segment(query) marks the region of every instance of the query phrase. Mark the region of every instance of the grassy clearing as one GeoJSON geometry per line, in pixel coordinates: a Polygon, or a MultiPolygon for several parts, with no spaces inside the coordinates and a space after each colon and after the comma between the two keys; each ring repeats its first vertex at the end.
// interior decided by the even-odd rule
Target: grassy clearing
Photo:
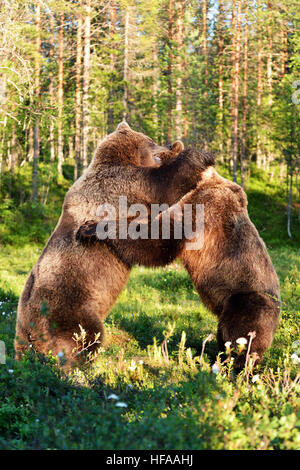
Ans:
{"type": "Polygon", "coordinates": [[[43,228],[37,237],[39,221],[29,208],[26,217],[20,218],[24,207],[10,207],[2,211],[0,222],[1,249],[0,254],[1,273],[0,280],[0,339],[6,342],[8,360],[5,365],[0,365],[0,447],[7,449],[300,449],[299,408],[299,384],[296,379],[300,366],[292,363],[291,354],[296,351],[294,341],[299,340],[300,282],[299,249],[299,226],[296,213],[293,220],[294,239],[290,242],[285,235],[284,188],[261,173],[256,173],[248,187],[249,211],[267,245],[280,279],[283,304],[282,317],[272,348],[268,351],[260,368],[234,378],[230,366],[219,365],[219,373],[213,373],[212,366],[216,359],[216,339],[206,343],[205,354],[201,357],[203,341],[211,333],[216,333],[216,320],[201,304],[188,276],[178,262],[163,269],[134,268],[129,282],[107,320],[107,341],[93,365],[76,371],[67,378],[58,369],[54,357],[43,363],[31,354],[18,364],[13,360],[13,341],[17,301],[29,271],[36,260],[58,214],[64,187],[50,187],[48,207],[39,207],[43,228]],[[167,348],[162,355],[160,345],[165,339],[167,348]],[[23,235],[19,238],[13,230],[15,226],[23,235]]]}

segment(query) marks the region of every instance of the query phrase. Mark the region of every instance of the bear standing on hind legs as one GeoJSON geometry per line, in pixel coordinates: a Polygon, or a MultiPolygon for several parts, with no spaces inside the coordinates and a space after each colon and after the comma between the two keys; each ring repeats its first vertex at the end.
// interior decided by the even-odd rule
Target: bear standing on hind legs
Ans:
{"type": "Polygon", "coordinates": [[[47,354],[50,349],[55,354],[63,351],[67,358],[73,358],[75,343],[72,339],[74,332],[80,333],[79,324],[87,332],[87,343],[94,341],[95,334],[100,333],[102,342],[104,333],[103,322],[127,281],[130,270],[129,265],[120,260],[107,245],[97,246],[85,246],[76,241],[75,236],[78,229],[85,221],[96,217],[97,208],[105,203],[114,204],[117,208],[120,196],[126,196],[129,205],[137,202],[148,206],[152,203],[166,202],[172,204],[181,198],[187,191],[196,186],[202,168],[199,160],[192,155],[183,153],[179,158],[175,158],[183,148],[182,142],[178,142],[168,147],[158,146],[146,135],[134,131],[125,123],[121,123],[116,130],[101,142],[88,169],[73,185],[66,195],[60,219],[46,246],[28,278],[19,302],[17,318],[15,344],[16,358],[20,358],[23,352],[32,346],[36,351],[47,354]],[[162,161],[167,163],[161,166],[162,161]]]}
{"type": "MultiPolygon", "coordinates": [[[[249,218],[247,210],[247,198],[241,187],[234,183],[221,177],[215,170],[212,161],[209,166],[201,175],[196,188],[184,196],[179,202],[169,209],[171,217],[171,235],[169,240],[162,238],[163,213],[159,216],[160,228],[160,239],[134,240],[129,237],[125,240],[107,238],[106,243],[113,248],[120,259],[130,265],[139,264],[147,266],[163,266],[179,257],[189,274],[205,306],[219,318],[217,338],[220,351],[224,351],[225,342],[231,342],[234,348],[239,337],[249,338],[248,333],[255,331],[256,335],[252,342],[250,353],[257,353],[257,361],[260,362],[265,351],[271,345],[277,326],[280,313],[280,296],[278,279],[264,243],[249,218]],[[200,249],[190,249],[190,242],[185,238],[175,239],[174,235],[178,219],[173,214],[184,214],[188,204],[192,205],[194,226],[196,206],[201,203],[204,207],[204,239],[200,249]]],[[[83,243],[85,239],[96,241],[96,223],[90,222],[80,228],[77,236],[83,243]]],[[[243,367],[245,356],[239,356],[235,362],[235,368],[243,367]]],[[[203,158],[202,154],[193,149],[194,157],[203,158]]],[[[98,244],[104,244],[98,240],[98,244]]]]}

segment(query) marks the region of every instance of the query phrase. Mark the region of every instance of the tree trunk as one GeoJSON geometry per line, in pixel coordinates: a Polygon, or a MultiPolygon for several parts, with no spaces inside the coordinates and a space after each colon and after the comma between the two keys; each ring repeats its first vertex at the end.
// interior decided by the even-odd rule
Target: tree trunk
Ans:
{"type": "Polygon", "coordinates": [[[268,14],[268,25],[267,29],[268,43],[267,65],[267,82],[269,97],[268,102],[271,107],[272,103],[272,53],[272,49],[273,45],[272,40],[272,10],[271,3],[269,0],[267,4],[268,14]]]}
{"type": "MultiPolygon", "coordinates": [[[[41,44],[41,8],[39,3],[37,3],[36,8],[36,28],[37,32],[36,41],[35,73],[35,110],[37,110],[39,100],[40,96],[40,70],[41,66],[40,62],[41,44]]],[[[34,135],[33,137],[34,145],[33,162],[32,185],[32,197],[33,201],[37,201],[38,197],[38,163],[40,151],[40,138],[39,119],[38,114],[35,119],[34,135]]]]}
{"type": "Polygon", "coordinates": [[[257,167],[260,168],[262,167],[262,162],[263,158],[261,144],[260,126],[261,116],[261,109],[263,88],[262,77],[262,56],[261,23],[260,17],[261,13],[261,1],[257,0],[257,31],[258,37],[257,41],[258,45],[258,51],[257,74],[257,167]]]}
{"type": "Polygon", "coordinates": [[[173,56],[172,52],[173,46],[173,33],[174,25],[173,27],[174,15],[174,7],[173,0],[169,0],[168,7],[168,49],[169,47],[168,54],[168,100],[167,123],[167,141],[170,142],[172,141],[172,91],[172,82],[173,60],[173,56]]]}
{"type": "Polygon", "coordinates": [[[115,40],[117,17],[117,11],[116,0],[111,0],[110,15],[110,50],[111,48],[110,60],[111,78],[112,82],[109,89],[108,100],[108,113],[107,122],[108,132],[112,132],[115,126],[114,109],[114,90],[113,86],[115,69],[116,61],[116,55],[115,51],[116,47],[115,44],[115,40]]]}
{"type": "Polygon", "coordinates": [[[37,121],[34,128],[34,146],[33,167],[33,179],[32,177],[33,185],[33,191],[32,198],[35,202],[38,198],[38,160],[39,156],[40,140],[40,131],[38,121],[37,121]]]}
{"type": "Polygon", "coordinates": [[[84,52],[83,75],[83,130],[82,134],[83,140],[83,153],[82,157],[83,161],[83,169],[87,168],[88,164],[88,148],[89,126],[89,85],[90,53],[90,24],[91,4],[91,0],[85,0],[85,11],[84,34],[84,52]]]}
{"type": "Polygon", "coordinates": [[[203,0],[202,3],[202,11],[203,31],[203,45],[204,65],[204,97],[205,101],[207,99],[208,75],[208,65],[207,44],[207,0],[203,0]]]}
{"type": "Polygon", "coordinates": [[[123,77],[124,83],[123,106],[123,120],[127,121],[128,113],[128,67],[129,45],[129,30],[130,14],[129,7],[127,7],[125,15],[125,19],[124,40],[124,64],[123,77]]]}
{"type": "MultiPolygon", "coordinates": [[[[1,131],[0,164],[0,177],[2,173],[2,166],[4,163],[5,158],[4,156],[5,152],[4,147],[6,132],[7,117],[5,114],[7,95],[7,77],[6,73],[1,73],[0,71],[0,111],[1,127],[1,131]],[[2,113],[3,111],[3,115],[1,115],[2,113]]],[[[0,60],[4,57],[0,55],[0,60]]],[[[0,185],[1,183],[1,178],[0,180],[0,185]]]]}
{"type": "Polygon", "coordinates": [[[245,0],[245,15],[244,38],[244,43],[243,78],[243,91],[242,114],[242,128],[241,151],[241,185],[244,189],[245,176],[246,164],[246,148],[247,126],[247,99],[248,77],[248,24],[248,0],[245,0]]]}
{"type": "Polygon", "coordinates": [[[54,111],[54,80],[52,68],[54,51],[54,17],[52,12],[50,12],[50,48],[49,52],[50,64],[50,81],[49,86],[50,104],[51,108],[50,127],[49,133],[50,143],[50,160],[52,163],[55,159],[55,154],[54,131],[54,119],[52,115],[54,111]]]}
{"type": "Polygon", "coordinates": [[[4,152],[5,152],[4,148],[5,144],[5,137],[7,121],[7,116],[5,116],[1,131],[2,136],[1,137],[1,145],[0,164],[0,184],[1,182],[1,176],[3,172],[4,168],[5,160],[4,152]]]}
{"type": "Polygon", "coordinates": [[[183,38],[183,25],[184,15],[183,0],[177,0],[176,3],[176,12],[177,16],[176,21],[176,32],[177,56],[177,60],[176,93],[176,103],[175,126],[175,135],[177,140],[182,139],[182,75],[183,71],[182,60],[183,38]]]}
{"type": "Polygon", "coordinates": [[[280,65],[281,77],[283,78],[286,72],[286,66],[288,55],[288,42],[287,29],[286,22],[282,19],[281,26],[281,43],[282,47],[281,54],[281,67],[280,65]]]}
{"type": "Polygon", "coordinates": [[[293,174],[292,163],[290,163],[290,167],[289,184],[289,190],[287,208],[287,231],[289,238],[292,238],[291,227],[291,212],[292,208],[293,182],[293,174]]]}
{"type": "Polygon", "coordinates": [[[219,148],[220,158],[222,162],[224,161],[223,154],[223,130],[224,102],[223,79],[223,53],[224,45],[223,32],[222,30],[224,17],[223,16],[223,0],[219,0],[219,7],[218,30],[218,56],[219,60],[218,69],[218,94],[219,116],[219,148]]]}
{"type": "Polygon", "coordinates": [[[263,91],[262,82],[262,50],[261,29],[261,22],[260,18],[261,10],[261,4],[260,0],[257,0],[257,16],[258,14],[257,23],[257,31],[258,37],[257,39],[258,47],[257,78],[257,106],[260,107],[262,102],[262,89],[263,91]]]}
{"type": "Polygon", "coordinates": [[[237,182],[237,168],[238,146],[238,129],[239,107],[239,64],[240,58],[241,36],[241,0],[237,0],[237,13],[236,22],[235,45],[234,73],[233,80],[233,110],[232,114],[233,118],[233,148],[232,152],[233,170],[233,181],[237,182]]]}
{"type": "Polygon", "coordinates": [[[28,153],[27,157],[29,162],[31,162],[33,161],[34,153],[34,127],[31,122],[29,126],[28,139],[28,153]]]}
{"type": "MultiPolygon", "coordinates": [[[[184,145],[186,145],[188,140],[189,126],[189,118],[190,114],[188,102],[188,75],[187,70],[188,72],[187,56],[188,55],[184,54],[184,64],[183,62],[184,72],[183,79],[184,83],[183,87],[184,101],[184,105],[183,126],[183,139],[184,145]]],[[[183,37],[185,37],[185,29],[183,25],[183,37]]]]}
{"type": "MultiPolygon", "coordinates": [[[[232,0],[231,17],[231,49],[230,53],[231,57],[231,102],[234,103],[234,85],[235,77],[234,73],[235,67],[236,45],[235,47],[236,37],[236,1],[232,0]]],[[[233,134],[233,124],[234,120],[233,111],[234,107],[233,105],[231,111],[232,119],[231,134],[230,138],[231,142],[230,148],[230,152],[232,152],[233,134]]],[[[233,158],[231,158],[230,161],[230,169],[233,170],[233,158]]]]}
{"type": "Polygon", "coordinates": [[[153,74],[153,100],[154,104],[153,109],[153,116],[155,131],[155,139],[156,141],[160,141],[160,137],[161,137],[159,130],[159,124],[158,109],[157,105],[158,93],[159,68],[158,57],[157,44],[155,42],[153,49],[153,65],[154,69],[153,74]]]}
{"type": "Polygon", "coordinates": [[[60,13],[59,38],[59,49],[58,54],[59,52],[58,75],[58,174],[62,176],[62,167],[64,159],[63,152],[63,70],[64,48],[64,13],[60,13]]]}
{"type": "Polygon", "coordinates": [[[232,7],[231,26],[231,61],[232,69],[231,71],[232,83],[234,79],[234,71],[235,59],[236,49],[235,45],[236,37],[236,1],[232,0],[232,7]]]}
{"type": "Polygon", "coordinates": [[[16,127],[15,120],[12,124],[12,128],[11,145],[11,171],[12,175],[15,175],[15,171],[17,160],[17,150],[16,145],[17,141],[16,136],[16,127]]]}
{"type": "MultiPolygon", "coordinates": [[[[9,172],[11,169],[11,142],[9,139],[7,142],[7,154],[6,158],[7,168],[9,172]]],[[[10,186],[10,190],[11,192],[11,188],[10,186]]]]}
{"type": "MultiPolygon", "coordinates": [[[[77,31],[76,54],[76,87],[75,110],[75,163],[74,180],[77,180],[81,173],[82,164],[81,157],[81,92],[81,75],[82,53],[82,15],[80,10],[77,19],[77,31]]],[[[82,0],[79,0],[79,8],[82,9],[82,0]]]]}
{"type": "Polygon", "coordinates": [[[72,160],[74,156],[74,150],[73,139],[74,131],[72,127],[71,129],[71,133],[68,138],[68,143],[69,155],[69,159],[72,160]]]}

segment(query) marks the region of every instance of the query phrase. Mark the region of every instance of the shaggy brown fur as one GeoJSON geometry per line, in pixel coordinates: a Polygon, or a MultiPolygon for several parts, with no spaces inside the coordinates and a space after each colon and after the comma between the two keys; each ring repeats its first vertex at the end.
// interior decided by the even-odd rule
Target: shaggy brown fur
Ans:
{"type": "MultiPolygon", "coordinates": [[[[137,264],[148,266],[159,266],[167,264],[178,256],[189,273],[202,301],[219,319],[217,340],[220,350],[224,352],[224,343],[230,341],[234,347],[239,336],[248,338],[248,332],[256,331],[256,335],[251,347],[251,352],[257,353],[259,362],[264,352],[271,344],[277,325],[280,312],[280,296],[278,280],[264,243],[248,216],[246,195],[238,185],[221,177],[211,166],[201,174],[201,178],[196,188],[183,197],[170,211],[178,205],[184,212],[184,204],[192,204],[194,215],[196,204],[204,204],[204,244],[200,250],[188,250],[186,239],[176,240],[140,240],[107,240],[107,244],[115,250],[119,258],[130,265],[137,264]]],[[[84,232],[88,231],[88,238],[95,237],[96,224],[88,223],[81,231],[81,239],[84,240],[84,232]]],[[[240,357],[235,364],[237,368],[243,365],[244,357],[240,357]]],[[[171,237],[177,220],[171,217],[172,222],[171,237]]]]}
{"type": "Polygon", "coordinates": [[[98,246],[85,246],[76,242],[75,235],[79,227],[87,220],[95,217],[97,208],[100,204],[107,203],[118,205],[119,195],[127,196],[129,204],[140,202],[147,205],[164,201],[173,203],[197,184],[201,164],[194,155],[184,154],[178,159],[173,160],[184,147],[179,141],[171,147],[161,147],[153,143],[151,139],[143,134],[135,132],[126,124],[122,123],[115,132],[109,135],[100,145],[87,171],[75,182],[66,195],[60,219],[38,261],[32,270],[27,281],[19,303],[16,330],[15,349],[17,358],[31,346],[39,352],[46,353],[50,350],[55,354],[62,351],[70,358],[75,344],[72,338],[74,332],[79,332],[79,324],[87,331],[87,341],[93,341],[96,333],[100,332],[103,340],[103,321],[127,281],[130,269],[128,265],[119,259],[106,245],[98,246]],[[165,166],[158,167],[160,163],[159,158],[170,162],[165,166]],[[43,302],[48,308],[42,308],[43,302]]]}

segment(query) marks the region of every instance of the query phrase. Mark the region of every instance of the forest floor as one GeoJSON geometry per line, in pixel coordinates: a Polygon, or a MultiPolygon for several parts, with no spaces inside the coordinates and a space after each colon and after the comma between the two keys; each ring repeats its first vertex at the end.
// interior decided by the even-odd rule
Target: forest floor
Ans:
{"type": "MultiPolygon", "coordinates": [[[[296,379],[300,364],[293,364],[292,353],[300,355],[300,341],[299,321],[300,303],[299,222],[294,212],[292,223],[293,240],[289,240],[286,233],[285,187],[276,179],[271,181],[266,173],[256,171],[252,175],[247,188],[250,216],[264,239],[280,280],[282,300],[282,316],[272,347],[268,350],[260,367],[235,376],[228,365],[211,368],[216,360],[216,320],[202,305],[185,270],[176,262],[163,269],[134,268],[128,283],[106,321],[107,341],[93,364],[76,370],[67,377],[58,369],[54,357],[42,362],[32,354],[18,362],[14,361],[13,343],[18,298],[31,268],[37,259],[59,215],[63,195],[71,181],[64,181],[59,187],[52,183],[46,207],[29,203],[20,204],[19,185],[14,186],[15,202],[3,195],[6,189],[2,187],[0,226],[0,339],[5,342],[7,350],[6,364],[0,364],[0,448],[5,449],[300,449],[299,384],[296,379]],[[203,342],[212,332],[213,340],[206,343],[204,354],[200,360],[203,342]],[[161,354],[160,345],[166,338],[168,353],[161,354]]],[[[12,188],[11,180],[6,186],[12,188]]]]}

